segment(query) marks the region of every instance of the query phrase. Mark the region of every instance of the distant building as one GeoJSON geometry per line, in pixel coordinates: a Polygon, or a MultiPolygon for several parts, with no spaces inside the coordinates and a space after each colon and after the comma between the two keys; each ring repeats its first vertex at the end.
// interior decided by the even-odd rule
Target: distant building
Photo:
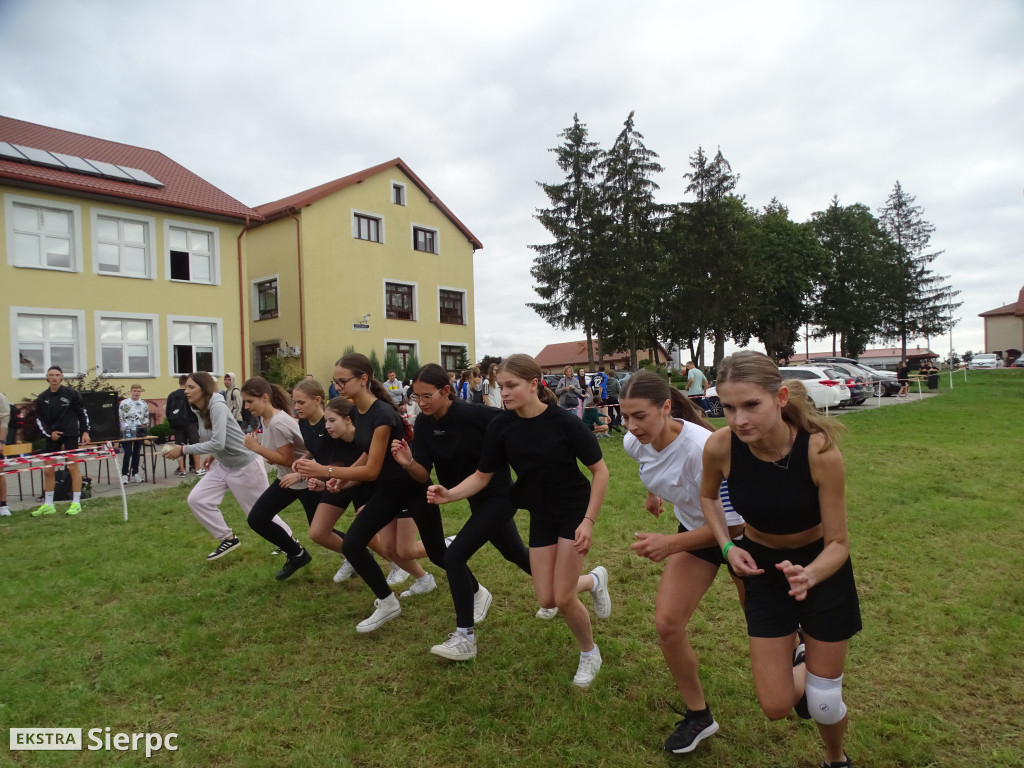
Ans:
{"type": "Polygon", "coordinates": [[[1009,363],[1020,357],[1024,348],[1024,286],[1018,294],[1018,301],[978,314],[984,321],[984,352],[995,353],[1009,363]]]}
{"type": "MultiPolygon", "coordinates": [[[[902,358],[902,348],[889,348],[865,350],[857,359],[863,363],[879,369],[894,369],[902,358]]],[[[910,368],[915,369],[926,359],[934,361],[941,356],[926,347],[907,347],[906,356],[910,368]]],[[[838,356],[830,350],[807,354],[801,353],[792,355],[788,359],[789,364],[802,364],[811,359],[838,356]]]]}
{"type": "Polygon", "coordinates": [[[473,255],[483,245],[401,159],[395,159],[256,208],[262,220],[248,232],[247,283],[252,307],[250,328],[253,371],[263,370],[269,357],[280,354],[301,359],[302,368],[327,383],[334,364],[348,345],[365,354],[375,349],[382,364],[388,349],[395,351],[403,367],[413,354],[421,363],[435,362],[452,371],[463,352],[469,360],[475,359],[473,255]]]}
{"type": "MultiPolygon", "coordinates": [[[[588,366],[587,341],[581,340],[546,345],[535,357],[540,367],[553,373],[561,373],[566,365],[571,365],[574,370],[588,366]]],[[[592,343],[592,353],[595,366],[603,365],[607,368],[613,362],[618,370],[628,370],[630,359],[629,352],[619,352],[598,357],[598,343],[595,339],[592,343]]],[[[671,355],[660,343],[657,350],[658,363],[667,363],[671,361],[671,355]]],[[[645,353],[641,350],[637,355],[642,359],[645,353]]]]}
{"type": "Polygon", "coordinates": [[[59,364],[69,377],[95,367],[112,373],[113,384],[142,383],[148,397],[161,398],[177,386],[177,375],[203,369],[219,376],[229,370],[241,371],[246,347],[247,305],[239,290],[245,252],[244,226],[260,214],[157,151],[109,141],[0,116],[0,225],[4,256],[0,261],[0,285],[9,308],[0,315],[0,381],[12,401],[44,390],[47,367],[59,364]]]}

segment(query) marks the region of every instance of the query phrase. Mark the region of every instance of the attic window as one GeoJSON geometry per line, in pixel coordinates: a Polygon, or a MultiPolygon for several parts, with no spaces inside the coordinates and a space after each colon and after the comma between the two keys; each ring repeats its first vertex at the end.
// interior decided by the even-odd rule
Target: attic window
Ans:
{"type": "Polygon", "coordinates": [[[405,185],[398,183],[392,183],[392,202],[397,205],[406,206],[406,200],[405,185]]]}

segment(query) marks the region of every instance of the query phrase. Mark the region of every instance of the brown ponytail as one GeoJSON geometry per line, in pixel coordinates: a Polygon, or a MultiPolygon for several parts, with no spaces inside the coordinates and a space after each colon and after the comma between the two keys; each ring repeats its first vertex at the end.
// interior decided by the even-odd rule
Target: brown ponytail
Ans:
{"type": "Polygon", "coordinates": [[[671,401],[671,417],[682,419],[714,432],[714,429],[701,409],[688,397],[678,389],[669,385],[661,376],[649,371],[641,371],[630,377],[620,391],[620,402],[625,399],[639,399],[646,400],[656,406],[661,407],[667,399],[671,401]]]}
{"type": "Polygon", "coordinates": [[[533,358],[526,354],[518,353],[510,356],[501,362],[498,368],[498,372],[507,371],[513,375],[528,382],[537,380],[537,395],[540,401],[548,405],[557,405],[557,397],[544,383],[543,374],[539,366],[533,358]]]}
{"type": "Polygon", "coordinates": [[[286,391],[279,384],[272,384],[262,377],[257,376],[246,380],[239,389],[244,393],[257,398],[267,395],[269,399],[271,406],[277,410],[291,413],[291,400],[286,391]]]}
{"type": "Polygon", "coordinates": [[[382,383],[373,377],[373,369],[367,357],[359,353],[349,353],[340,358],[334,365],[350,371],[359,376],[367,376],[367,388],[372,395],[389,405],[393,410],[398,411],[390,395],[384,387],[382,383]]]}

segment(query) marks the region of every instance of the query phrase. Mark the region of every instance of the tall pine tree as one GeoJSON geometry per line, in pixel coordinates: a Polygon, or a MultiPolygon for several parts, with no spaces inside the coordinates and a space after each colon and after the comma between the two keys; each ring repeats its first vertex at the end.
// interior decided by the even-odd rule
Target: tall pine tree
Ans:
{"type": "Polygon", "coordinates": [[[550,324],[562,329],[583,328],[587,336],[588,355],[592,355],[592,336],[603,320],[603,313],[596,295],[596,282],[592,267],[599,240],[599,201],[595,183],[596,173],[595,167],[602,153],[598,144],[589,140],[587,127],[574,113],[573,124],[559,134],[564,143],[550,150],[555,153],[557,165],[564,174],[564,181],[557,184],[538,183],[544,190],[550,202],[550,207],[537,210],[536,217],[555,240],[551,243],[528,246],[537,253],[531,271],[540,301],[527,304],[550,324]]]}
{"type": "Polygon", "coordinates": [[[885,329],[886,337],[900,340],[903,358],[906,354],[908,339],[943,334],[953,321],[953,313],[963,304],[954,300],[960,293],[947,284],[948,277],[935,274],[929,266],[942,252],[929,252],[928,248],[934,227],[922,218],[923,209],[915,204],[916,198],[906,193],[897,180],[885,206],[879,209],[881,227],[895,243],[894,259],[899,281],[885,329]]]}

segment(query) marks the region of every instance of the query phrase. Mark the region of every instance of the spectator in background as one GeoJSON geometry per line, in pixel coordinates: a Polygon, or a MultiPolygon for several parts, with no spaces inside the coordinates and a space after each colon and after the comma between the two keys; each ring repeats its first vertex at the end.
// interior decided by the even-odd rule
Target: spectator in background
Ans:
{"type": "Polygon", "coordinates": [[[500,388],[497,383],[497,369],[498,367],[496,363],[492,363],[489,368],[487,376],[484,383],[485,399],[485,403],[491,407],[499,409],[503,407],[500,388]]]}
{"type": "Polygon", "coordinates": [[[696,367],[693,361],[686,362],[687,380],[687,394],[692,399],[698,398],[703,400],[708,386],[708,382],[706,377],[700,369],[696,367]]]}
{"type": "Polygon", "coordinates": [[[242,395],[240,390],[236,384],[237,381],[234,373],[229,372],[224,375],[224,387],[226,388],[219,393],[222,394],[232,416],[238,424],[243,434],[247,431],[248,420],[250,415],[245,409],[242,395]]]}
{"type": "Polygon", "coordinates": [[[467,401],[471,400],[470,388],[469,384],[470,374],[469,370],[464,370],[456,386],[456,393],[458,398],[467,401]]]}
{"type": "Polygon", "coordinates": [[[906,359],[904,358],[899,363],[896,370],[896,375],[900,388],[897,394],[897,399],[907,398],[909,390],[909,367],[906,359]]]}
{"type": "Polygon", "coordinates": [[[564,370],[564,375],[559,381],[554,391],[558,399],[558,405],[564,409],[578,414],[578,408],[582,395],[582,391],[577,380],[573,374],[572,367],[567,365],[564,370]]]}
{"type": "Polygon", "coordinates": [[[146,401],[141,400],[142,388],[141,384],[132,384],[130,388],[130,397],[121,401],[118,410],[120,430],[124,441],[121,445],[124,453],[122,464],[122,483],[141,483],[142,479],[138,474],[139,462],[143,443],[139,438],[144,437],[149,424],[149,407],[146,401]]]}
{"type": "MultiPolygon", "coordinates": [[[[174,440],[177,445],[182,446],[199,443],[198,417],[192,410],[184,391],[188,375],[183,373],[179,378],[179,388],[168,395],[165,407],[166,418],[173,431],[174,440]]],[[[205,470],[200,468],[201,456],[193,455],[191,459],[191,469],[198,475],[205,474],[205,470]]],[[[178,458],[178,468],[175,474],[179,477],[184,477],[186,473],[186,464],[184,454],[178,458]]]]}
{"type": "MultiPolygon", "coordinates": [[[[46,373],[48,389],[38,396],[36,403],[36,416],[40,431],[47,437],[42,453],[76,450],[80,443],[89,443],[89,419],[80,394],[75,390],[63,384],[64,376],[60,366],[51,366],[46,373]]],[[[43,469],[44,477],[44,503],[30,514],[34,517],[54,514],[56,510],[53,504],[55,483],[54,468],[48,467],[43,469]]],[[[81,512],[82,475],[77,463],[70,463],[66,466],[70,474],[73,494],[72,503],[66,511],[67,515],[75,515],[81,512]]]]}
{"type": "Polygon", "coordinates": [[[392,370],[387,372],[387,377],[383,384],[391,399],[396,408],[404,401],[404,390],[401,384],[397,379],[395,370],[392,370]]]}

